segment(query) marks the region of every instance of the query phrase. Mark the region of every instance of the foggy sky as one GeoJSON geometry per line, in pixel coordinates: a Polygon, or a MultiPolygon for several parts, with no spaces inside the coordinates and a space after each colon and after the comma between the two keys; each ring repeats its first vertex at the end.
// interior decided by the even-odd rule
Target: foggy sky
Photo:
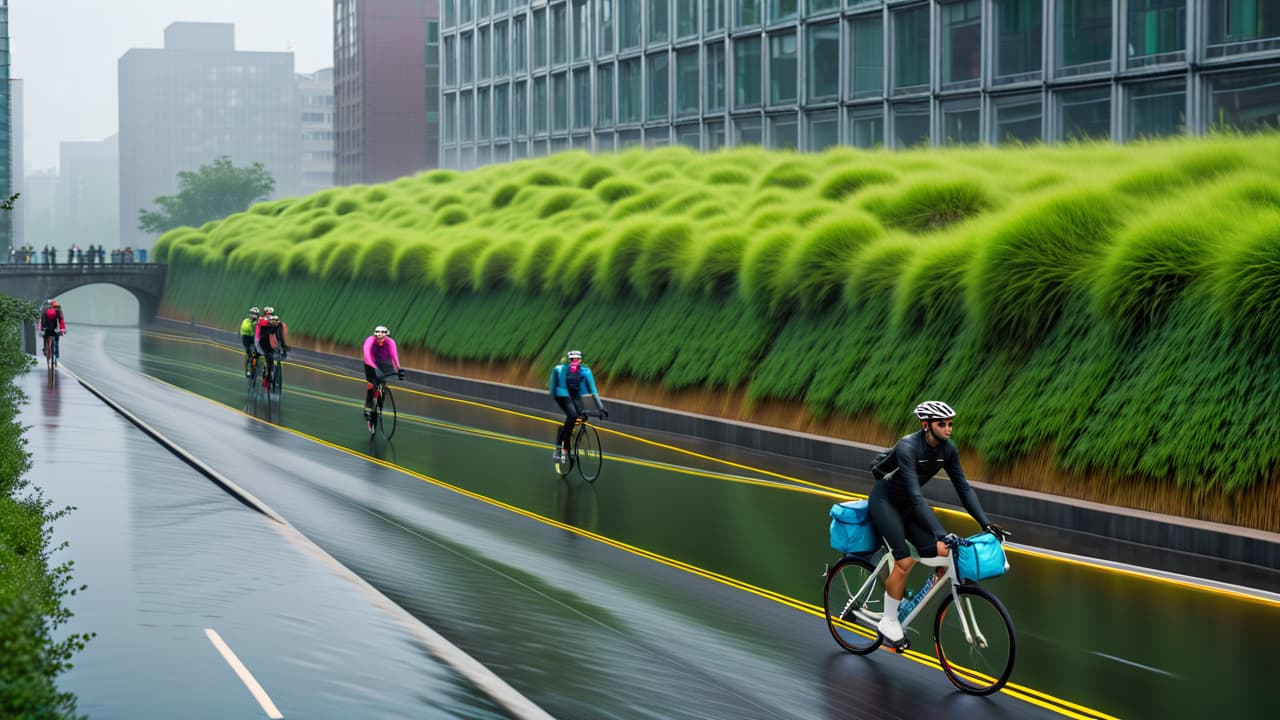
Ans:
{"type": "Polygon", "coordinates": [[[309,73],[332,65],[332,26],[333,0],[11,0],[9,4],[9,28],[11,39],[11,78],[24,80],[25,162],[32,170],[57,167],[60,141],[100,140],[117,132],[117,60],[130,48],[161,48],[165,27],[174,22],[229,22],[235,25],[236,50],[294,52],[296,72],[309,73]]]}

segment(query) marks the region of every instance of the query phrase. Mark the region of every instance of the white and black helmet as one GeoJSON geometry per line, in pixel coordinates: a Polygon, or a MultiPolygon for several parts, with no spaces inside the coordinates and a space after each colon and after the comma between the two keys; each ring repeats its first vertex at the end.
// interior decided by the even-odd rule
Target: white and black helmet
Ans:
{"type": "Polygon", "coordinates": [[[567,353],[567,357],[572,360],[573,359],[582,359],[583,356],[581,351],[577,350],[569,350],[567,353]]]}
{"type": "Polygon", "coordinates": [[[375,327],[374,334],[389,334],[388,327],[381,325],[375,327]]]}
{"type": "Polygon", "coordinates": [[[924,421],[933,421],[949,419],[955,417],[956,413],[950,406],[943,402],[939,401],[926,401],[921,403],[915,408],[914,413],[919,420],[924,421]]]}

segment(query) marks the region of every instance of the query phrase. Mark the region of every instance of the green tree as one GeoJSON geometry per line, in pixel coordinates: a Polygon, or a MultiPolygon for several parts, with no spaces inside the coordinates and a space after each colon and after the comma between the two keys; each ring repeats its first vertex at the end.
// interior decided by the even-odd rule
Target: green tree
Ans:
{"type": "Polygon", "coordinates": [[[138,227],[141,231],[159,234],[174,228],[185,226],[198,227],[209,221],[219,219],[246,210],[252,203],[267,198],[275,187],[275,179],[259,161],[248,167],[236,168],[228,157],[223,156],[216,159],[212,165],[202,165],[197,172],[184,171],[178,174],[180,188],[177,195],[155,197],[158,210],[140,209],[138,227]]]}

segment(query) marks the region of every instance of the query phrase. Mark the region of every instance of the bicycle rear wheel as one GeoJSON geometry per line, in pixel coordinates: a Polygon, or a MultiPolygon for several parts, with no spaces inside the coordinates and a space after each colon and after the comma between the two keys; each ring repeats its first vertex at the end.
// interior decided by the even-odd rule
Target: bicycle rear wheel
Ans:
{"type": "Polygon", "coordinates": [[[271,386],[271,390],[279,396],[282,392],[283,378],[282,361],[277,359],[274,365],[271,386]]]}
{"type": "Polygon", "coordinates": [[[875,626],[869,619],[859,616],[858,611],[879,613],[883,611],[883,586],[878,578],[872,578],[876,568],[862,557],[846,556],[827,572],[824,590],[824,603],[827,625],[833,637],[840,646],[850,652],[862,655],[876,650],[882,644],[882,638],[875,626]]]}
{"type": "Polygon", "coordinates": [[[1016,650],[1016,636],[1010,616],[998,598],[979,587],[964,585],[955,588],[956,595],[948,595],[939,608],[935,621],[935,652],[947,677],[959,690],[976,695],[988,695],[1004,687],[1012,671],[1016,650]],[[960,607],[955,606],[958,596],[960,607]]]}
{"type": "Polygon", "coordinates": [[[582,423],[576,433],[574,445],[574,456],[580,473],[586,482],[593,483],[599,475],[603,464],[603,454],[598,433],[590,424],[582,423]]]}
{"type": "Polygon", "coordinates": [[[393,394],[388,386],[382,385],[381,396],[378,401],[378,425],[385,438],[389,441],[395,433],[397,422],[397,412],[393,394]]]}

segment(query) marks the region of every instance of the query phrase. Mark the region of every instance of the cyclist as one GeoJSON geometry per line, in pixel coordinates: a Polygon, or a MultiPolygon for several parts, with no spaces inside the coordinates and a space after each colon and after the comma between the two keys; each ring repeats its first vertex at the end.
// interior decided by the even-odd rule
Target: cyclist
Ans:
{"type": "Polygon", "coordinates": [[[380,376],[395,371],[401,381],[406,376],[400,365],[396,343],[389,335],[387,326],[379,325],[363,343],[363,360],[367,386],[364,413],[366,423],[372,418],[373,402],[375,390],[379,382],[380,376]]]}
{"type": "Polygon", "coordinates": [[[42,338],[50,339],[50,347],[55,361],[59,356],[59,348],[60,336],[66,333],[66,325],[62,309],[58,301],[50,299],[40,313],[40,321],[42,338]]]}
{"type": "MultiPolygon", "coordinates": [[[[897,443],[891,454],[896,460],[896,468],[876,481],[868,499],[873,526],[889,545],[895,561],[885,585],[884,614],[877,628],[890,645],[900,645],[905,638],[898,616],[908,576],[916,561],[912,556],[907,541],[914,545],[921,557],[947,556],[954,537],[943,528],[921,493],[921,488],[941,469],[945,469],[964,507],[980,526],[1000,536],[1005,532],[990,522],[963,473],[956,447],[950,440],[955,412],[945,402],[927,401],[916,406],[914,413],[921,425],[920,430],[904,437],[897,443]]],[[[938,568],[932,582],[940,580],[946,568],[938,568]]]]}
{"type": "Polygon", "coordinates": [[[258,306],[250,307],[248,316],[242,320],[240,327],[240,334],[245,353],[245,376],[250,377],[253,373],[253,366],[257,358],[255,343],[255,331],[261,312],[258,306]]]}
{"type": "Polygon", "coordinates": [[[602,416],[607,418],[608,414],[599,396],[591,370],[582,363],[582,353],[578,350],[569,350],[565,359],[552,370],[550,381],[550,394],[567,416],[557,435],[557,450],[553,452],[553,459],[558,462],[567,459],[570,452],[569,445],[574,427],[579,417],[585,414],[581,395],[585,389],[593,398],[602,416]]]}
{"type": "Polygon", "coordinates": [[[267,306],[263,308],[263,314],[256,325],[255,336],[255,346],[258,353],[266,359],[266,365],[264,379],[264,386],[269,387],[271,375],[277,357],[283,361],[287,353],[291,349],[287,342],[287,327],[274,312],[274,307],[267,306]]]}

